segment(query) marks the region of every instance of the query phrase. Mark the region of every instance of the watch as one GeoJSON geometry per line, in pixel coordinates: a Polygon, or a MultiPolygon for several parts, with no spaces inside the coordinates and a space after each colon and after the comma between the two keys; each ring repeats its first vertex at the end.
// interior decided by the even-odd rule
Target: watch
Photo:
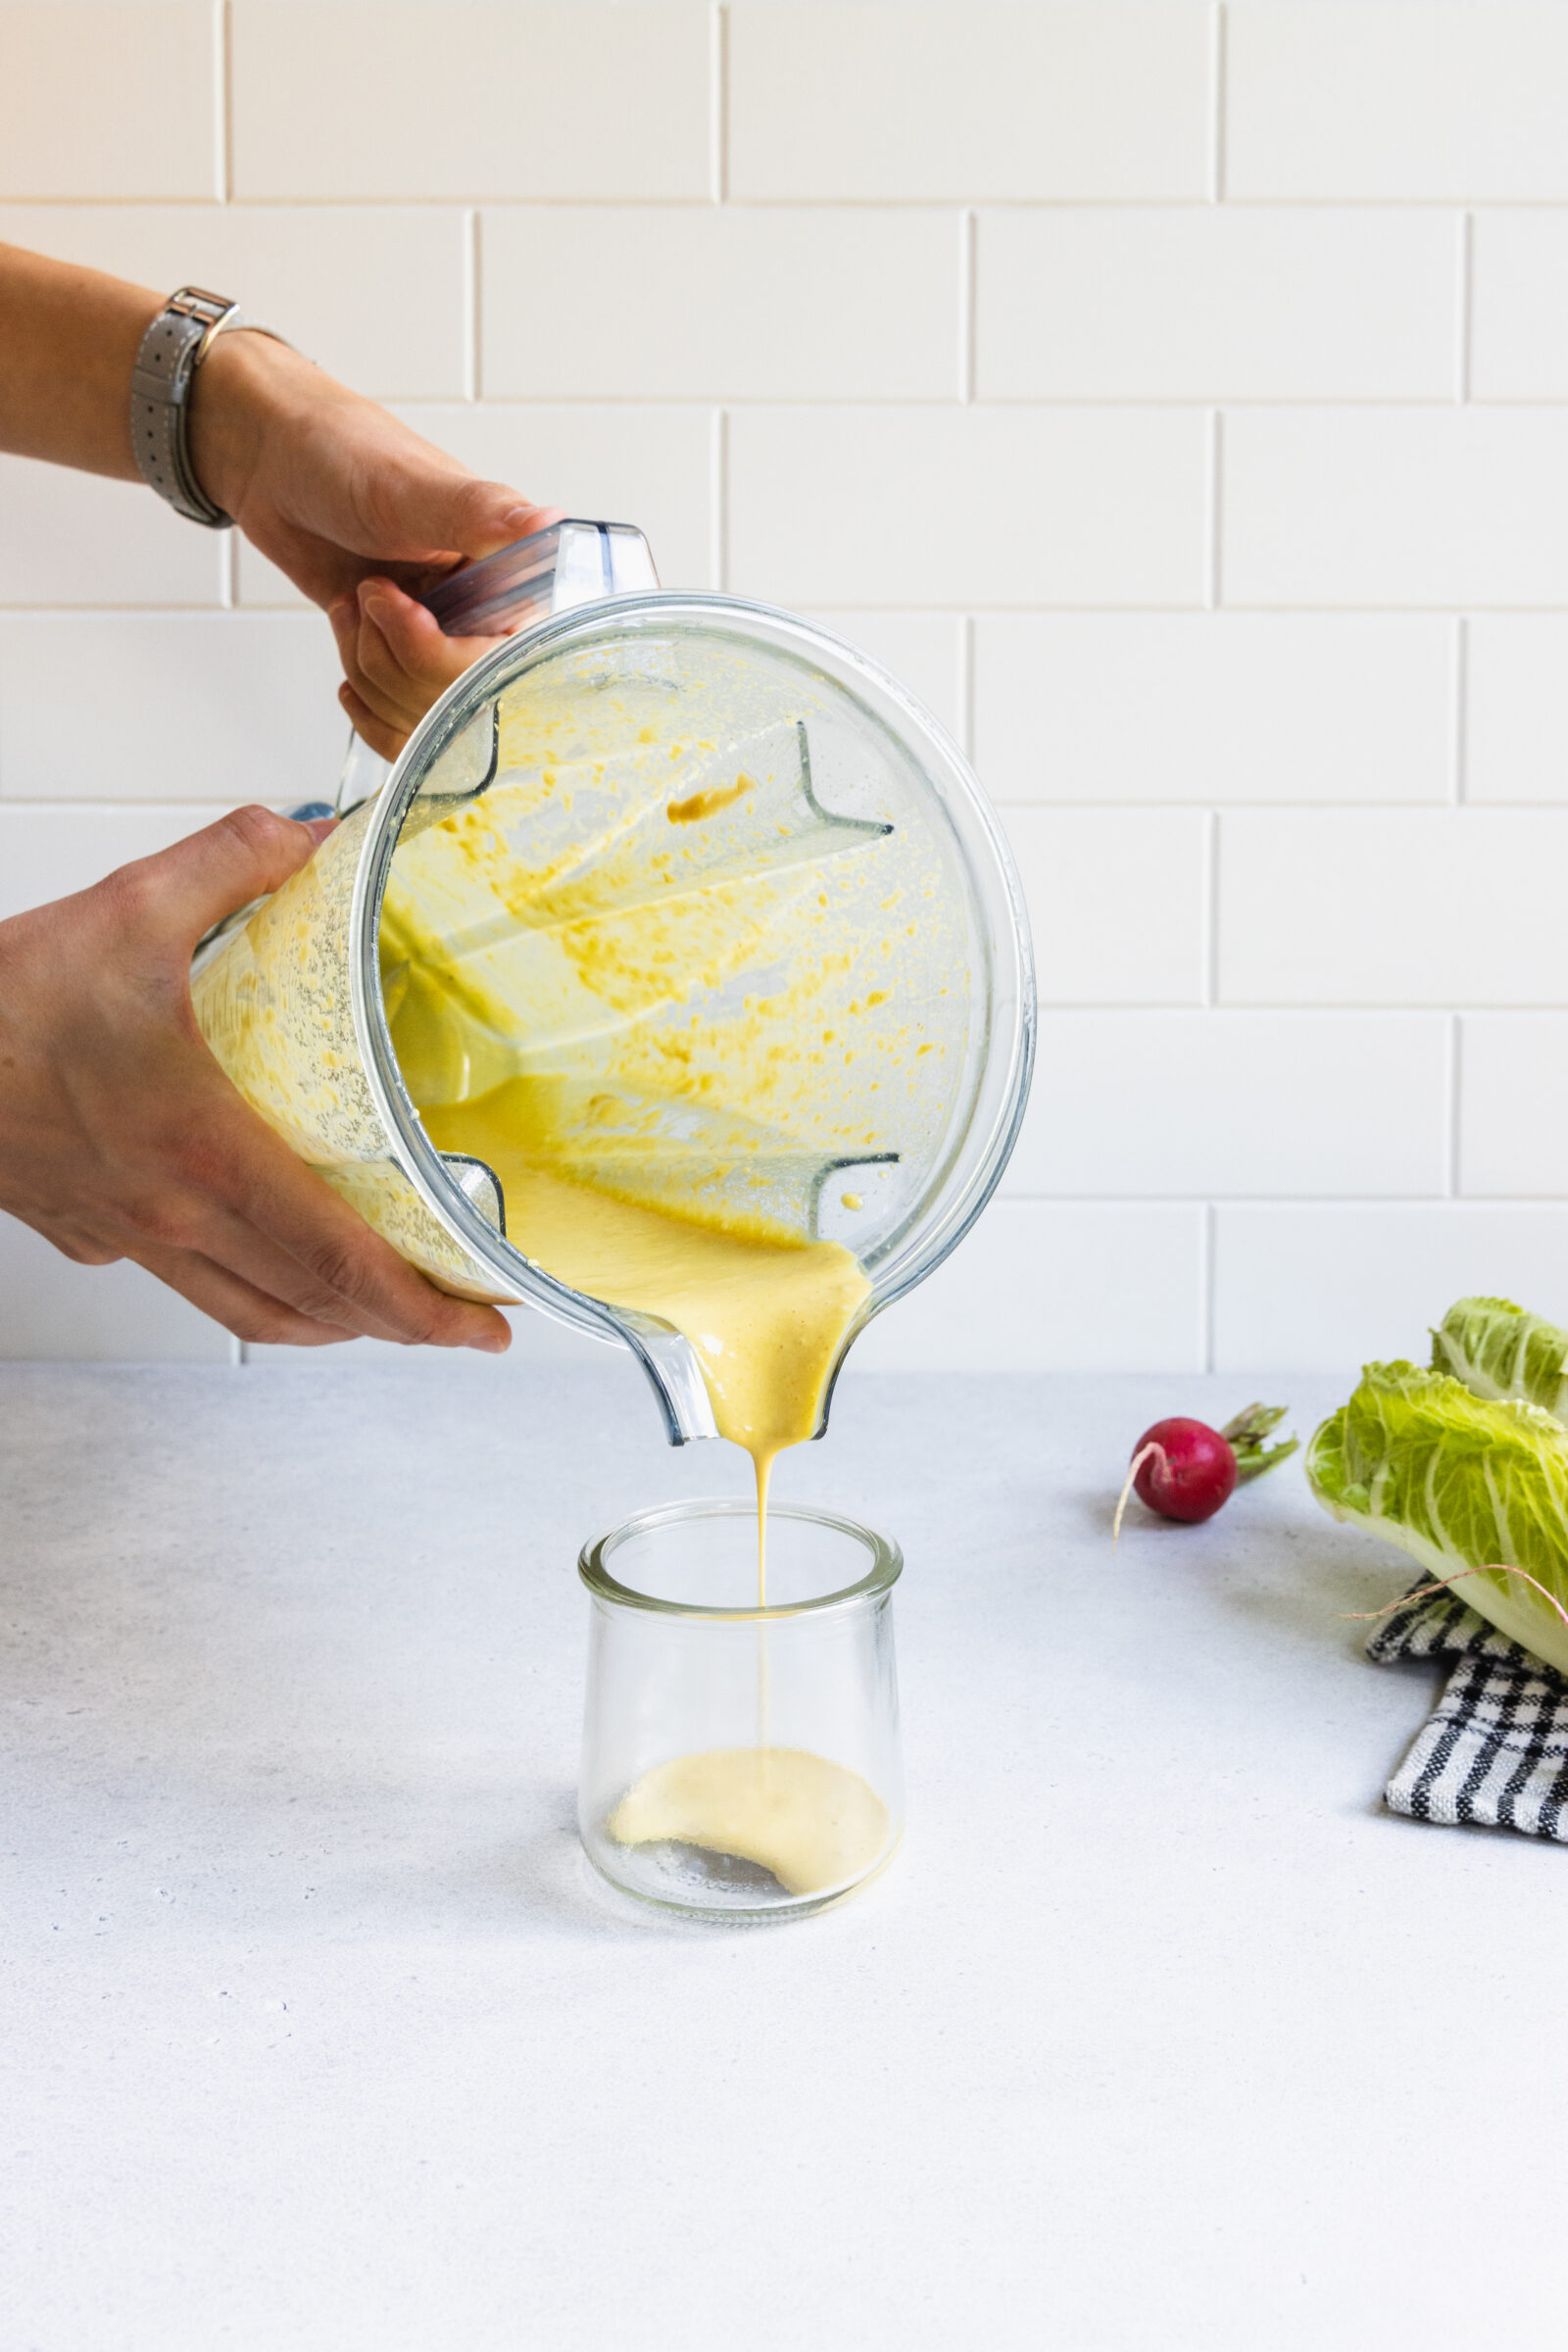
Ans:
{"type": "Polygon", "coordinates": [[[188,407],[196,372],[220,333],[242,329],[264,333],[278,341],[286,340],[247,318],[236,303],[202,289],[186,286],[173,293],[144,333],[131,375],[130,419],[133,455],[144,481],[186,518],[211,528],[230,528],[232,519],[206,495],[197,479],[188,449],[188,407]]]}

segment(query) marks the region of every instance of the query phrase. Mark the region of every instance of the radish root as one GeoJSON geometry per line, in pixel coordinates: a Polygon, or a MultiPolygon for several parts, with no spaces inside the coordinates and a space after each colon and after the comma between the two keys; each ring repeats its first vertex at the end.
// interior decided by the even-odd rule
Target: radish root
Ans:
{"type": "Polygon", "coordinates": [[[1563,1622],[1568,1627],[1568,1609],[1538,1580],[1522,1569],[1503,1563],[1493,1563],[1465,1569],[1405,1593],[1383,1608],[1372,1612],[1339,1612],[1348,1621],[1364,1622],[1373,1621],[1393,1613],[1409,1601],[1428,1596],[1452,1586],[1466,1577],[1488,1574],[1499,1574],[1520,1577],[1543,1596],[1563,1622]]]}
{"type": "Polygon", "coordinates": [[[1113,1521],[1113,1547],[1117,1544],[1126,1505],[1140,1469],[1151,1457],[1157,1456],[1163,1464],[1167,1459],[1164,1448],[1155,1442],[1152,1442],[1135,1454],[1130,1464],[1117,1503],[1113,1521]]]}

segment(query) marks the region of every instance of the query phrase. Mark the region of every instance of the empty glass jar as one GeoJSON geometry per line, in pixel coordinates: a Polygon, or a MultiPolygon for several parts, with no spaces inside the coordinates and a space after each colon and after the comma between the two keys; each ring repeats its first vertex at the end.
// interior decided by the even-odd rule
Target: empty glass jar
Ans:
{"type": "Polygon", "coordinates": [[[578,1818],[585,1850],[600,1873],[622,1891],[691,1916],[730,1921],[805,1916],[844,1897],[887,1864],[902,1833],[903,1795],[891,1601],[903,1558],[897,1545],[847,1517],[788,1503],[767,1512],[766,1605],[759,1601],[758,1519],[752,1502],[705,1499],[649,1510],[584,1549],[578,1567],[591,1598],[591,1635],[578,1818]]]}

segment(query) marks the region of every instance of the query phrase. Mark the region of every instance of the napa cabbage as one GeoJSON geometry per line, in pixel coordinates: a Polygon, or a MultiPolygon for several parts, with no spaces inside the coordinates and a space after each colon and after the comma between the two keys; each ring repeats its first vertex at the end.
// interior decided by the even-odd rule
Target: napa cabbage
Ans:
{"type": "Polygon", "coordinates": [[[1568,1424],[1568,1333],[1503,1299],[1478,1297],[1458,1300],[1433,1334],[1432,1368],[1454,1375],[1478,1397],[1495,1399],[1511,1397],[1538,1405],[1568,1424]]]}
{"type": "Polygon", "coordinates": [[[1435,1580],[1462,1575],[1452,1591],[1508,1636],[1568,1676],[1568,1426],[1535,1396],[1560,1397],[1568,1337],[1503,1301],[1469,1299],[1451,1311],[1435,1336],[1436,1369],[1399,1361],[1366,1366],[1351,1399],[1317,1430],[1304,1460],[1311,1491],[1330,1513],[1400,1547],[1435,1580]],[[1464,1365],[1463,1379],[1443,1365],[1464,1365]]]}

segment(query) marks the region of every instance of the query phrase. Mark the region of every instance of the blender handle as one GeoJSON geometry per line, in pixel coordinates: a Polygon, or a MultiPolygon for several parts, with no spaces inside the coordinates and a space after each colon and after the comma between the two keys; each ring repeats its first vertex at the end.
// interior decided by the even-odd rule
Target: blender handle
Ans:
{"type": "MultiPolygon", "coordinates": [[[[418,597],[448,636],[513,634],[556,613],[609,598],[658,590],[660,583],[648,544],[641,531],[628,524],[567,518],[457,569],[418,597]]],[[[391,766],[351,729],[334,808],[326,812],[344,814],[380,788],[391,766]]]]}

